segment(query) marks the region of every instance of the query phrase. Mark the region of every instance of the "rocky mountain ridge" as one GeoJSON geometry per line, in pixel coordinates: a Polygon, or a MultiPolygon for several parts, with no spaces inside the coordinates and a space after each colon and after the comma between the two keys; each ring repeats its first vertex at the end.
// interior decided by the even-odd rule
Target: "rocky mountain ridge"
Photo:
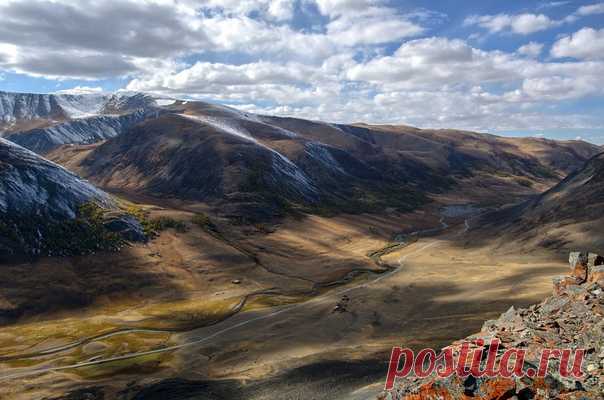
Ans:
{"type": "Polygon", "coordinates": [[[159,105],[174,102],[141,93],[120,92],[114,93],[68,94],[44,94],[0,92],[0,135],[33,151],[42,154],[61,145],[95,143],[120,134],[128,128],[148,118],[155,117],[160,112],[159,105]]]}
{"type": "Polygon", "coordinates": [[[22,132],[15,132],[7,134],[5,138],[37,153],[44,154],[62,145],[85,144],[96,143],[117,136],[138,123],[157,115],[159,111],[139,109],[129,113],[118,115],[103,115],[85,118],[75,119],[46,127],[36,128],[22,132]]]}

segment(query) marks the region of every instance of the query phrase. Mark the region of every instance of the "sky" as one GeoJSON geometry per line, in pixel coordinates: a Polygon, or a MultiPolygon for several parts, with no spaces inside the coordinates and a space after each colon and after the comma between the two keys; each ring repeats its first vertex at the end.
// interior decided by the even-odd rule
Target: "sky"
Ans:
{"type": "Polygon", "coordinates": [[[195,99],[231,105],[247,111],[345,123],[358,122],[411,125],[426,128],[456,128],[501,134],[585,140],[604,145],[604,1],[500,1],[478,0],[448,1],[346,0],[74,0],[0,0],[0,90],[24,92],[89,92],[126,90],[151,92],[178,98],[195,99]]]}

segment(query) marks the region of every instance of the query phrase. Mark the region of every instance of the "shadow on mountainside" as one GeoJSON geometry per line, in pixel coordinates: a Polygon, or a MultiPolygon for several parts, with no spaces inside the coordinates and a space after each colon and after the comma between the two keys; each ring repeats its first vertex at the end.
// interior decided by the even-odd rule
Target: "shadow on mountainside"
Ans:
{"type": "Polygon", "coordinates": [[[161,292],[178,292],[182,290],[179,286],[173,283],[170,276],[139,257],[131,248],[127,248],[118,253],[100,253],[86,256],[41,258],[33,262],[20,262],[0,266],[0,325],[12,322],[21,317],[28,317],[56,311],[83,308],[106,296],[147,298],[161,292]]]}

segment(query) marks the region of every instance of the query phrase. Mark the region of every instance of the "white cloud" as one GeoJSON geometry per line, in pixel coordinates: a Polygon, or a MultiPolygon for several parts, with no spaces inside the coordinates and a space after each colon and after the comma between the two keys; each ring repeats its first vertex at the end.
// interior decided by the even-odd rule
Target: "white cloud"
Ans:
{"type": "Polygon", "coordinates": [[[600,60],[604,59],[604,29],[596,30],[592,28],[584,28],[571,35],[561,38],[552,46],[551,55],[558,58],[567,57],[572,57],[577,59],[594,60],[600,60]]]}
{"type": "Polygon", "coordinates": [[[525,62],[519,59],[514,59],[511,55],[499,52],[486,52],[473,48],[463,41],[436,37],[407,41],[392,56],[378,57],[364,64],[360,64],[350,69],[347,73],[347,77],[352,80],[362,80],[400,89],[405,88],[415,88],[438,87],[445,85],[468,84],[477,84],[489,82],[498,82],[519,78],[519,67],[525,62]]]}
{"type": "Polygon", "coordinates": [[[0,67],[3,63],[4,65],[14,63],[17,57],[18,51],[17,47],[11,44],[3,43],[0,42],[0,67]]]}
{"type": "Polygon", "coordinates": [[[597,3],[597,4],[582,6],[576,11],[576,14],[582,16],[586,16],[591,15],[600,14],[604,13],[604,3],[597,3]]]}
{"type": "Polygon", "coordinates": [[[520,54],[527,56],[536,58],[537,57],[541,54],[543,48],[543,44],[535,42],[529,42],[529,43],[519,47],[517,51],[520,54]]]}
{"type": "Polygon", "coordinates": [[[132,80],[128,86],[128,90],[166,90],[199,93],[212,92],[213,88],[235,86],[246,86],[266,84],[283,85],[300,83],[314,74],[314,69],[300,64],[291,63],[283,65],[265,62],[261,62],[239,65],[232,65],[217,63],[199,62],[177,73],[169,74],[164,71],[151,77],[132,80]]]}
{"type": "MultiPolygon", "coordinates": [[[[559,20],[555,20],[543,14],[526,13],[513,15],[502,13],[494,15],[471,15],[464,20],[464,26],[478,26],[492,33],[496,33],[509,32],[519,34],[526,35],[556,27],[569,23],[573,23],[583,17],[604,13],[604,3],[598,3],[596,4],[582,6],[566,17],[559,20]]],[[[568,1],[541,3],[537,8],[538,9],[557,7],[568,4],[568,1]]]]}
{"type": "Polygon", "coordinates": [[[466,26],[477,25],[487,30],[491,33],[496,33],[508,31],[513,33],[525,35],[544,30],[560,25],[560,22],[551,19],[543,14],[534,14],[527,13],[517,15],[499,14],[495,15],[471,16],[465,19],[464,23],[466,26]]]}
{"type": "Polygon", "coordinates": [[[540,3],[537,7],[537,9],[543,9],[560,7],[566,5],[570,3],[570,1],[552,1],[548,2],[544,2],[540,3]]]}
{"type": "Polygon", "coordinates": [[[84,94],[103,93],[103,88],[99,87],[77,86],[72,88],[68,89],[59,90],[54,93],[59,94],[66,94],[79,95],[84,94]]]}
{"type": "MultiPolygon", "coordinates": [[[[604,53],[597,45],[600,31],[582,33],[559,39],[550,53],[556,57],[574,57],[578,60],[554,61],[540,57],[544,45],[532,41],[511,52],[482,49],[463,40],[443,37],[421,37],[446,16],[432,10],[418,9],[403,12],[393,1],[377,0],[134,0],[79,1],[57,0],[0,0],[0,69],[59,80],[73,78],[93,80],[103,77],[128,79],[127,89],[149,91],[174,96],[226,102],[250,111],[340,122],[362,121],[487,130],[586,127],[604,124],[594,116],[554,112],[558,103],[602,93],[601,77],[604,73],[604,61],[597,55],[604,53]],[[301,28],[296,19],[300,12],[316,16],[316,26],[301,28]]],[[[555,21],[541,13],[513,15],[475,16],[467,19],[467,24],[480,26],[490,32],[527,34],[544,30],[570,21],[555,21]]],[[[69,90],[81,93],[100,90],[91,84],[69,90]]],[[[596,8],[581,7],[573,14],[596,13],[596,8]]]]}
{"type": "Polygon", "coordinates": [[[324,15],[332,16],[337,16],[356,13],[363,12],[369,8],[381,5],[385,3],[383,0],[316,0],[316,3],[320,12],[324,15]]]}
{"type": "Polygon", "coordinates": [[[278,20],[288,20],[292,19],[294,11],[294,6],[295,2],[292,0],[274,0],[269,4],[268,9],[268,14],[272,17],[278,20]]]}
{"type": "Polygon", "coordinates": [[[580,77],[548,76],[547,77],[531,78],[525,79],[522,84],[522,89],[523,93],[527,98],[524,100],[543,101],[556,101],[580,98],[593,93],[602,92],[603,89],[596,86],[598,80],[594,77],[580,77]]]}
{"type": "Polygon", "coordinates": [[[418,25],[402,18],[388,9],[370,9],[362,13],[358,13],[353,16],[342,16],[334,20],[327,25],[327,36],[336,43],[343,44],[349,46],[388,43],[396,41],[408,37],[416,36],[422,33],[424,29],[418,25]]]}
{"type": "Polygon", "coordinates": [[[294,0],[207,0],[202,3],[191,2],[191,7],[194,9],[198,7],[202,7],[206,9],[215,10],[217,9],[226,14],[240,16],[249,16],[253,13],[258,13],[265,17],[268,17],[280,21],[284,21],[289,20],[293,17],[295,2],[294,0]]]}

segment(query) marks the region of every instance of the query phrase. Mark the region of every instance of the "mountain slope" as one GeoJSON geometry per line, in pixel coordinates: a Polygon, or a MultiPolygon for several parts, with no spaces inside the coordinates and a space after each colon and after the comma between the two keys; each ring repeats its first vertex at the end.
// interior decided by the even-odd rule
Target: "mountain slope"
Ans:
{"type": "Polygon", "coordinates": [[[40,154],[44,154],[53,149],[62,145],[69,144],[82,144],[95,143],[118,135],[130,127],[148,118],[154,117],[157,113],[154,111],[147,111],[140,109],[131,113],[120,115],[107,115],[71,120],[58,124],[26,131],[7,134],[4,138],[40,154]]]}
{"type": "Polygon", "coordinates": [[[42,120],[53,120],[58,121],[66,119],[83,117],[98,114],[101,110],[104,104],[109,100],[110,96],[105,94],[89,94],[81,95],[59,94],[43,94],[0,92],[0,122],[7,128],[29,121],[42,120]]]}
{"type": "MultiPolygon", "coordinates": [[[[115,246],[119,244],[119,238],[110,234],[105,225],[110,220],[100,220],[106,210],[116,209],[116,205],[110,196],[61,167],[19,146],[0,138],[0,256],[15,254],[36,255],[41,254],[72,253],[115,246]]],[[[121,215],[114,215],[112,227],[129,225],[133,229],[141,228],[132,219],[121,215]],[[122,224],[115,221],[122,219],[122,224]]]]}
{"type": "MultiPolygon", "coordinates": [[[[414,206],[419,194],[409,193],[407,184],[389,179],[370,165],[334,148],[324,145],[278,137],[279,146],[271,147],[249,135],[244,131],[217,120],[207,121],[175,114],[170,114],[141,124],[99,146],[80,161],[75,169],[101,186],[116,190],[126,190],[159,196],[166,196],[193,201],[215,202],[228,216],[249,220],[264,219],[281,214],[294,205],[309,209],[338,207],[365,210],[393,205],[403,208],[414,206]]],[[[269,133],[282,135],[278,131],[269,133]]]]}
{"type": "Polygon", "coordinates": [[[586,247],[594,245],[600,245],[604,243],[604,236],[601,231],[601,227],[604,217],[604,152],[592,158],[585,163],[584,167],[572,173],[554,187],[533,199],[513,207],[487,215],[483,219],[484,223],[483,230],[496,229],[501,231],[502,236],[513,239],[514,243],[521,242],[527,246],[536,245],[564,249],[574,247],[586,247]]]}
{"type": "Polygon", "coordinates": [[[382,212],[387,209],[409,210],[432,199],[461,203],[467,202],[494,205],[520,200],[549,188],[601,150],[596,146],[576,141],[560,142],[534,138],[505,138],[484,134],[452,130],[424,130],[406,126],[345,125],[298,119],[257,115],[218,105],[201,102],[164,99],[141,93],[129,93],[77,95],[55,94],[43,95],[7,93],[1,92],[0,118],[4,122],[4,137],[59,162],[107,189],[212,204],[224,214],[241,219],[266,219],[296,210],[306,212],[382,212]]]}
{"type": "Polygon", "coordinates": [[[557,142],[538,139],[512,139],[469,132],[422,130],[408,127],[341,125],[306,120],[255,115],[230,108],[206,103],[178,101],[162,108],[161,116],[151,118],[96,146],[70,148],[62,147],[50,153],[50,157],[106,189],[213,204],[222,213],[238,219],[267,219],[296,209],[305,212],[382,212],[387,209],[408,210],[446,193],[464,193],[459,201],[488,203],[508,201],[536,193],[551,186],[573,169],[598,151],[597,147],[583,142],[557,142]]]}

